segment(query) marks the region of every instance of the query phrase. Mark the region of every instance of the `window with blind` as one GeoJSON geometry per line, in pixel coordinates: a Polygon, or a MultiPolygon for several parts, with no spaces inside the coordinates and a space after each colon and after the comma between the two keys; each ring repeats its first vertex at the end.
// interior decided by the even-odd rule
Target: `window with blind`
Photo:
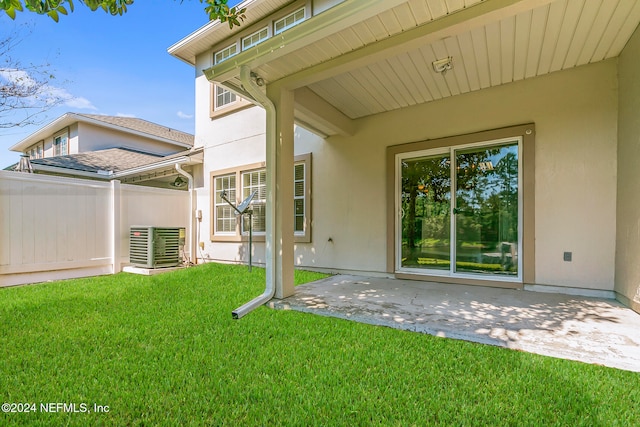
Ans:
{"type": "MultiPolygon", "coordinates": [[[[211,237],[213,241],[238,241],[249,232],[249,216],[245,215],[242,221],[238,220],[236,211],[220,197],[221,191],[226,190],[228,199],[237,205],[255,191],[256,193],[251,203],[252,215],[252,230],[254,237],[264,236],[266,229],[266,169],[262,165],[250,165],[212,173],[213,211],[213,224],[211,237]]],[[[294,233],[298,242],[310,242],[310,222],[311,218],[310,205],[310,180],[311,154],[296,156],[294,164],[293,194],[294,210],[294,233]]]]}

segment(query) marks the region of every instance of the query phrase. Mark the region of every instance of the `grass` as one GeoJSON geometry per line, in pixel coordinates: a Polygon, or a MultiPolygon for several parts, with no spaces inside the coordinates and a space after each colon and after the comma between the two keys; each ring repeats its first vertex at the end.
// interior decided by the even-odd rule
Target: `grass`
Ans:
{"type": "MultiPolygon", "coordinates": [[[[0,413],[0,425],[120,425],[124,426],[183,425],[405,426],[412,425],[512,425],[623,426],[640,425],[640,374],[509,350],[290,311],[277,311],[262,307],[240,320],[232,320],[231,311],[263,291],[264,270],[256,269],[250,275],[244,267],[210,264],[150,278],[124,274],[0,290],[0,402],[37,403],[36,413],[0,413]],[[108,413],[41,412],[40,403],[71,403],[110,407],[108,413]]],[[[317,273],[296,272],[297,283],[323,277],[317,273]]]]}

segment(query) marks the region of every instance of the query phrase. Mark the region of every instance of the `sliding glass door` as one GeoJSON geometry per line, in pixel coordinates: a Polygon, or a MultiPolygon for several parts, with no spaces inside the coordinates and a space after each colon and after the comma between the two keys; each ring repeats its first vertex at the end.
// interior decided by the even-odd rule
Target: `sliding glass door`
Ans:
{"type": "Polygon", "coordinates": [[[429,150],[415,153],[407,153],[397,157],[397,202],[398,209],[397,234],[397,270],[428,274],[461,276],[478,276],[516,280],[520,278],[521,264],[519,259],[521,227],[520,166],[520,141],[516,139],[462,147],[429,150]]]}

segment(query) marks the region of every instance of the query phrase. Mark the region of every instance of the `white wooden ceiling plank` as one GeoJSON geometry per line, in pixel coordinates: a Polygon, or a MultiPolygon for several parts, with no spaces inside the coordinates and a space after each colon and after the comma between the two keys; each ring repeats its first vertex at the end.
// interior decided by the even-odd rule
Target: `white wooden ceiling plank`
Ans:
{"type": "Polygon", "coordinates": [[[397,56],[387,61],[392,73],[396,75],[398,79],[404,86],[410,95],[408,100],[410,105],[419,104],[431,99],[430,94],[424,83],[424,82],[407,53],[403,52],[397,56]]]}
{"type": "Polygon", "coordinates": [[[344,30],[340,33],[341,35],[349,45],[351,50],[355,50],[364,46],[365,44],[353,28],[349,28],[344,30]]]}
{"type": "Polygon", "coordinates": [[[333,45],[336,50],[342,54],[353,50],[353,45],[346,40],[343,36],[344,31],[330,36],[325,39],[333,45]]]}
{"type": "Polygon", "coordinates": [[[500,21],[500,33],[501,57],[502,83],[508,83],[513,81],[514,77],[514,61],[515,39],[515,17],[513,16],[504,19],[500,21]]]}
{"type": "Polygon", "coordinates": [[[357,118],[364,108],[363,106],[354,109],[351,105],[348,105],[343,102],[344,98],[344,89],[333,79],[329,79],[309,86],[309,88],[326,101],[335,107],[349,118],[353,119],[357,118]]]}
{"type": "MultiPolygon", "coordinates": [[[[352,73],[346,73],[334,78],[343,89],[343,93],[348,95],[344,98],[351,100],[348,102],[357,101],[363,108],[360,110],[368,114],[385,111],[385,103],[380,102],[369,92],[361,81],[353,77],[352,73]]],[[[392,106],[392,108],[395,108],[395,104],[387,104],[392,106]]]]}
{"type": "Polygon", "coordinates": [[[392,35],[397,34],[403,31],[403,27],[398,18],[394,12],[394,9],[390,9],[385,11],[378,15],[380,21],[385,29],[385,31],[388,35],[392,35]]]}
{"type": "Polygon", "coordinates": [[[460,10],[464,8],[465,7],[464,0],[446,0],[447,7],[448,13],[452,13],[460,10]]]}
{"type": "Polygon", "coordinates": [[[531,26],[531,32],[527,56],[525,74],[525,78],[533,77],[537,75],[546,30],[549,10],[549,6],[547,4],[546,6],[537,8],[532,11],[531,26]]]}
{"type": "Polygon", "coordinates": [[[321,40],[317,43],[318,49],[323,53],[322,58],[328,59],[340,56],[342,53],[327,37],[321,40]]]}
{"type": "Polygon", "coordinates": [[[371,65],[369,68],[379,79],[390,93],[389,98],[399,106],[394,108],[406,107],[416,103],[406,86],[403,84],[403,80],[406,80],[406,76],[399,76],[395,74],[393,70],[389,65],[388,61],[385,60],[371,65]]]}
{"type": "MultiPolygon", "coordinates": [[[[359,98],[366,102],[366,98],[370,98],[374,100],[377,105],[395,109],[401,107],[394,99],[394,95],[392,91],[384,78],[381,79],[377,73],[369,67],[364,67],[351,71],[351,76],[359,82],[367,82],[362,86],[367,88],[367,95],[359,98]]],[[[367,103],[370,104],[374,102],[370,101],[367,103]]]]}
{"type": "Polygon", "coordinates": [[[354,84],[353,80],[347,73],[326,81],[331,83],[328,87],[333,97],[338,99],[339,110],[343,111],[349,118],[356,118],[365,116],[382,110],[373,108],[357,96],[352,93],[354,84]]]}
{"type": "Polygon", "coordinates": [[[502,69],[500,27],[500,22],[495,22],[487,25],[485,28],[486,43],[487,47],[491,86],[495,86],[502,83],[502,69]]]}
{"type": "Polygon", "coordinates": [[[439,92],[442,98],[452,95],[451,91],[445,81],[440,74],[434,72],[433,70],[432,63],[437,59],[434,51],[430,44],[420,49],[420,51],[424,59],[424,61],[427,65],[427,69],[429,69],[432,76],[433,81],[439,92]]]}
{"type": "Polygon", "coordinates": [[[619,33],[619,29],[624,25],[624,23],[631,12],[636,0],[619,0],[617,6],[617,7],[613,14],[605,31],[592,57],[592,62],[596,62],[602,60],[606,57],[619,33]]]}
{"type": "MultiPolygon", "coordinates": [[[[479,90],[481,87],[478,67],[474,50],[474,46],[471,32],[468,32],[461,34],[457,37],[460,51],[461,54],[460,59],[463,63],[470,91],[474,91],[479,90]]],[[[455,59],[454,60],[454,66],[456,66],[455,59]]]]}
{"type": "Polygon", "coordinates": [[[380,19],[378,15],[365,21],[366,25],[368,26],[370,31],[374,36],[377,41],[387,38],[389,34],[386,29],[386,28],[380,19]]]}
{"type": "MultiPolygon", "coordinates": [[[[447,50],[447,51],[452,58],[453,69],[446,74],[448,74],[453,72],[460,92],[462,93],[466,93],[471,91],[469,80],[467,74],[465,61],[459,45],[458,37],[449,37],[443,40],[447,50]]],[[[471,57],[469,62],[473,61],[473,57],[471,57]]]]}
{"type": "Polygon", "coordinates": [[[606,0],[601,3],[595,19],[586,40],[583,48],[577,60],[576,65],[583,65],[591,62],[599,43],[606,31],[609,23],[618,5],[617,1],[606,0]]]}
{"type": "Polygon", "coordinates": [[[415,19],[418,25],[434,20],[427,6],[427,3],[423,0],[411,0],[407,3],[410,8],[415,19]]]}
{"type": "Polygon", "coordinates": [[[627,18],[621,27],[609,50],[605,56],[607,58],[618,56],[638,26],[640,19],[640,2],[635,1],[631,11],[627,16],[627,18]]]}
{"type": "Polygon", "coordinates": [[[557,71],[563,69],[576,28],[584,5],[584,0],[568,0],[567,7],[561,29],[553,58],[551,63],[550,72],[557,71]]]}
{"type": "Polygon", "coordinates": [[[530,50],[531,38],[532,11],[529,11],[518,14],[515,18],[515,44],[513,68],[513,80],[518,81],[524,79],[525,77],[528,55],[530,50]]]}
{"type": "Polygon", "coordinates": [[[444,0],[434,0],[427,2],[429,9],[434,20],[446,15],[448,13],[447,6],[444,0]]]}
{"type": "Polygon", "coordinates": [[[570,68],[576,66],[578,59],[585,47],[585,44],[589,33],[593,31],[593,26],[601,4],[603,0],[592,0],[584,4],[577,26],[574,32],[573,36],[563,68],[570,68]]]}
{"type": "Polygon", "coordinates": [[[403,52],[390,62],[391,67],[399,74],[401,74],[399,68],[403,70],[407,77],[409,86],[411,88],[412,94],[417,103],[422,103],[433,100],[433,97],[426,83],[426,78],[423,76],[428,73],[429,69],[418,69],[411,56],[409,53],[403,52]]]}
{"type": "Polygon", "coordinates": [[[487,88],[491,86],[491,79],[487,41],[486,31],[484,27],[480,27],[471,31],[471,40],[472,38],[474,52],[480,86],[482,88],[487,88]]]}
{"type": "Polygon", "coordinates": [[[469,7],[482,2],[483,0],[465,0],[465,7],[469,7]]]}
{"type": "Polygon", "coordinates": [[[360,22],[351,27],[355,33],[362,43],[363,45],[367,45],[375,42],[376,40],[375,36],[370,29],[364,22],[360,22]]]}
{"type": "Polygon", "coordinates": [[[547,23],[539,63],[537,75],[547,74],[550,71],[557,44],[559,34],[562,28],[562,24],[567,4],[567,0],[562,0],[550,4],[550,7],[547,19],[547,23]]]}
{"type": "Polygon", "coordinates": [[[408,54],[413,64],[420,75],[421,79],[424,83],[432,99],[440,99],[444,96],[440,92],[438,87],[434,79],[433,70],[431,64],[427,63],[421,50],[414,50],[408,53],[408,54]]]}
{"type": "Polygon", "coordinates": [[[417,27],[418,23],[408,3],[405,3],[396,7],[391,10],[394,14],[401,27],[401,31],[405,31],[412,28],[417,27]]]}

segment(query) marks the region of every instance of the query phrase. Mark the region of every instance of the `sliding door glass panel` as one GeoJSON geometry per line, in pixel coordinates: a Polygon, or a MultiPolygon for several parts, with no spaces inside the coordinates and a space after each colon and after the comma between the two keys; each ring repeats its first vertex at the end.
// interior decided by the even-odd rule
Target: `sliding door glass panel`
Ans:
{"type": "Polygon", "coordinates": [[[401,267],[437,270],[450,270],[451,250],[450,245],[451,175],[450,154],[442,154],[433,156],[405,159],[401,163],[401,212],[402,216],[401,227],[401,267]]]}
{"type": "Polygon", "coordinates": [[[495,146],[455,151],[455,174],[456,178],[454,215],[455,221],[455,273],[485,274],[518,276],[519,217],[518,198],[518,142],[495,146]]]}

